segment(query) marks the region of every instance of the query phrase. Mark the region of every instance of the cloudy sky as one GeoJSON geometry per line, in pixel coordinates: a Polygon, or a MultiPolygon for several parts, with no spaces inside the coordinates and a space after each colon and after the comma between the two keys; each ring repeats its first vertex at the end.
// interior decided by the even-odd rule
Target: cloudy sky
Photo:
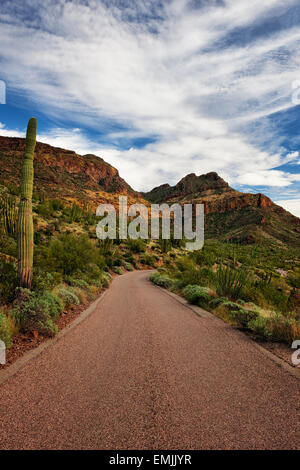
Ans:
{"type": "Polygon", "coordinates": [[[251,192],[263,192],[300,217],[300,0],[22,0],[0,0],[0,79],[6,83],[6,104],[0,104],[0,135],[23,136],[28,119],[32,114],[38,118],[39,140],[82,153],[95,153],[119,169],[120,174],[137,190],[147,190],[166,182],[174,184],[188,173],[201,174],[215,170],[236,189],[251,192]]]}

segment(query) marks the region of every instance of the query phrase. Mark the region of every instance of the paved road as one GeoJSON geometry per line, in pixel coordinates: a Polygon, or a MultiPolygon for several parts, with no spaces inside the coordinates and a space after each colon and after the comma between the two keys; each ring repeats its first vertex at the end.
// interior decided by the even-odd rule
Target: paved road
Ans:
{"type": "Polygon", "coordinates": [[[260,352],[246,336],[217,320],[197,317],[195,313],[149,282],[146,271],[130,273],[116,278],[106,295],[92,315],[28,364],[0,387],[0,449],[210,449],[299,448],[299,381],[260,352]]]}

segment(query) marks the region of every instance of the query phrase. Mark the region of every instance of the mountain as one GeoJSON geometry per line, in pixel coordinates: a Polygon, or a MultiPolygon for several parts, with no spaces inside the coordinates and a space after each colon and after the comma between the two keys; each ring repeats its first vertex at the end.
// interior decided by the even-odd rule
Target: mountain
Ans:
{"type": "MultiPolygon", "coordinates": [[[[91,154],[81,156],[72,151],[62,149],[38,142],[36,146],[35,159],[35,168],[34,191],[44,195],[48,198],[57,198],[89,206],[94,209],[101,203],[111,203],[118,207],[118,198],[120,194],[127,195],[129,204],[136,202],[147,204],[165,202],[170,203],[205,203],[205,237],[244,243],[267,242],[274,242],[281,245],[300,246],[300,219],[289,213],[262,194],[248,194],[237,191],[230,187],[217,173],[213,172],[198,176],[193,173],[184,177],[174,187],[167,184],[161,185],[146,193],[139,193],[133,190],[125,180],[120,177],[118,170],[106,162],[101,158],[91,154]]],[[[25,146],[25,140],[20,138],[0,137],[0,182],[15,184],[19,189],[25,146]]]]}
{"type": "Polygon", "coordinates": [[[165,202],[169,204],[176,203],[182,204],[187,203],[198,204],[203,203],[205,207],[205,238],[216,238],[240,243],[271,242],[283,245],[300,246],[300,219],[296,217],[274,203],[266,196],[260,193],[256,194],[243,193],[232,189],[215,171],[203,175],[197,176],[193,173],[184,177],[174,186],[166,184],[157,187],[146,193],[142,193],[144,198],[153,203],[160,203],[165,202]]]}
{"type": "MultiPolygon", "coordinates": [[[[74,201],[94,207],[103,202],[118,202],[118,194],[128,195],[128,201],[132,203],[141,199],[141,195],[133,190],[119,175],[118,170],[106,162],[101,158],[91,154],[81,156],[72,151],[54,147],[43,143],[37,142],[36,146],[34,166],[35,170],[34,191],[43,194],[47,197],[58,198],[74,201]]],[[[25,147],[25,138],[0,137],[0,181],[13,183],[19,186],[25,147]]]]}

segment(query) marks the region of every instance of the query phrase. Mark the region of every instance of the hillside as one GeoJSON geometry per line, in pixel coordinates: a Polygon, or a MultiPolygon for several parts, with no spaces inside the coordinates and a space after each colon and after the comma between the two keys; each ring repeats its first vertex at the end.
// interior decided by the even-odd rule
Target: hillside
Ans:
{"type": "MultiPolygon", "coordinates": [[[[171,203],[205,203],[206,238],[224,240],[246,244],[260,242],[273,242],[277,244],[300,247],[300,219],[289,213],[262,194],[248,194],[237,191],[230,187],[217,173],[211,172],[197,177],[193,172],[184,177],[174,187],[167,184],[161,185],[146,193],[139,193],[133,190],[125,180],[120,177],[118,170],[99,157],[90,154],[82,156],[72,151],[54,147],[38,142],[36,146],[34,191],[48,198],[58,198],[66,201],[77,202],[81,205],[94,209],[101,203],[106,202],[118,205],[118,194],[124,194],[128,196],[128,203],[141,202],[146,204],[166,202],[171,203]]],[[[25,144],[24,139],[16,138],[0,137],[0,182],[15,184],[19,187],[25,144]]]]}
{"type": "Polygon", "coordinates": [[[163,202],[184,204],[185,203],[204,203],[205,209],[206,238],[214,238],[242,243],[271,242],[293,246],[300,246],[300,219],[294,216],[279,206],[275,204],[266,196],[262,194],[252,194],[239,192],[230,187],[217,173],[212,172],[198,177],[193,173],[184,177],[174,186],[165,184],[155,188],[147,193],[142,195],[151,202],[159,203],[163,202]]]}
{"type": "MultiPolygon", "coordinates": [[[[34,191],[51,198],[58,198],[71,201],[76,201],[81,204],[88,205],[94,208],[99,204],[103,202],[118,203],[118,194],[126,194],[131,203],[142,197],[136,192],[120,177],[117,169],[107,163],[101,158],[91,154],[81,156],[72,151],[54,147],[38,142],[36,148],[34,165],[35,169],[34,191]]],[[[25,139],[4,137],[0,137],[0,170],[2,182],[9,182],[19,185],[24,154],[25,144],[25,139]]]]}

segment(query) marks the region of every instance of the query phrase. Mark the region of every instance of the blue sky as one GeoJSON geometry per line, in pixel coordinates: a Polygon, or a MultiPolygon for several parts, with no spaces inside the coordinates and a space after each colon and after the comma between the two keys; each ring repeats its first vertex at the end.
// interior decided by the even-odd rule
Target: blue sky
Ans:
{"type": "Polygon", "coordinates": [[[39,140],[82,153],[95,153],[119,169],[121,175],[137,190],[147,190],[166,182],[173,184],[190,172],[201,174],[215,170],[236,189],[252,192],[263,192],[300,217],[300,59],[300,8],[298,0],[124,0],[2,0],[0,6],[0,79],[5,81],[7,89],[6,104],[0,104],[0,135],[23,136],[28,118],[33,115],[38,118],[39,140]]]}

